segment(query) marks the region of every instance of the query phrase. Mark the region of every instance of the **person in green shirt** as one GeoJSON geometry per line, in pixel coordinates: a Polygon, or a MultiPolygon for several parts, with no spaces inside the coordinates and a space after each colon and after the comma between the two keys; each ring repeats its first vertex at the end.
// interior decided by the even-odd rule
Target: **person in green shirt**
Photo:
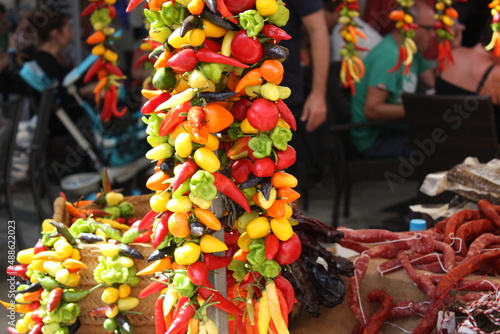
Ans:
{"type": "MultiPolygon", "coordinates": [[[[397,64],[402,37],[398,30],[394,30],[383,39],[368,55],[364,60],[366,74],[355,87],[355,94],[352,99],[351,112],[352,121],[356,123],[372,120],[400,120],[404,118],[404,110],[401,99],[402,93],[415,93],[419,81],[430,88],[434,87],[434,75],[421,53],[427,49],[434,34],[434,11],[426,2],[416,1],[411,9],[415,22],[420,26],[415,29],[416,33],[414,40],[419,50],[415,55],[409,74],[403,74],[404,65],[394,72],[388,72],[397,64]]],[[[358,128],[352,131],[352,139],[357,150],[366,157],[408,156],[411,152],[411,147],[408,142],[408,135],[404,124],[395,124],[387,127],[368,127],[358,128]]]]}

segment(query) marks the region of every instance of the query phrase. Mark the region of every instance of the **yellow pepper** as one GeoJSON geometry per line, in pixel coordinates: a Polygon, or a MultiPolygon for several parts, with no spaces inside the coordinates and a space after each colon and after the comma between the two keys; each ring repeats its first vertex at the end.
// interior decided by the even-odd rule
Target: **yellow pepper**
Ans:
{"type": "Polygon", "coordinates": [[[277,12],[279,8],[278,4],[277,4],[276,0],[256,0],[256,8],[258,12],[261,16],[268,16],[273,14],[277,12]]]}
{"type": "Polygon", "coordinates": [[[282,241],[286,241],[291,238],[293,234],[293,230],[292,227],[289,222],[288,219],[284,218],[275,218],[273,219],[272,219],[270,224],[272,232],[282,241]]]}
{"type": "Polygon", "coordinates": [[[223,28],[215,24],[214,24],[207,20],[203,19],[202,21],[203,27],[203,31],[206,37],[210,37],[217,38],[225,36],[227,30],[223,28]]]}
{"type": "Polygon", "coordinates": [[[111,287],[105,288],[101,295],[101,299],[104,303],[109,304],[113,304],[118,300],[119,296],[119,291],[117,288],[111,287]]]}
{"type": "Polygon", "coordinates": [[[207,234],[204,234],[200,240],[200,247],[202,252],[205,253],[213,253],[217,252],[226,251],[228,248],[226,244],[222,241],[211,235],[207,234]]]}
{"type": "Polygon", "coordinates": [[[187,196],[182,196],[177,199],[171,199],[168,201],[166,206],[167,210],[174,212],[187,212],[191,211],[193,203],[191,202],[187,196]]]}
{"type": "Polygon", "coordinates": [[[271,231],[270,224],[267,218],[265,217],[260,217],[255,219],[248,223],[246,227],[246,231],[251,238],[253,239],[257,239],[266,237],[271,231]]]}
{"type": "Polygon", "coordinates": [[[34,248],[27,248],[29,249],[25,249],[18,252],[16,259],[18,263],[23,264],[30,264],[32,261],[34,254],[34,248]]]}
{"type": "Polygon", "coordinates": [[[192,242],[186,242],[183,246],[175,248],[174,254],[175,262],[180,265],[188,265],[193,263],[197,261],[201,254],[201,248],[199,245],[192,242]]]}
{"type": "Polygon", "coordinates": [[[194,160],[199,167],[208,172],[212,173],[217,171],[220,167],[220,162],[217,156],[214,152],[209,149],[205,147],[201,147],[195,151],[194,156],[194,160]]]}
{"type": "Polygon", "coordinates": [[[129,311],[135,308],[139,305],[139,300],[137,297],[133,297],[129,296],[129,297],[118,299],[117,305],[119,310],[122,311],[129,311]]]}

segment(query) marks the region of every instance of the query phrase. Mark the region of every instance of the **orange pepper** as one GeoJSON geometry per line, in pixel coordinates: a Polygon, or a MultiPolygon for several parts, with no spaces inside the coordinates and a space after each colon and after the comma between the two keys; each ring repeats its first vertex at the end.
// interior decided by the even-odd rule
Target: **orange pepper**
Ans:
{"type": "Polygon", "coordinates": [[[260,85],[263,81],[263,78],[260,72],[260,68],[256,68],[251,70],[242,77],[239,81],[234,91],[241,94],[246,86],[260,85]]]}
{"type": "Polygon", "coordinates": [[[161,272],[172,268],[172,262],[170,258],[171,257],[165,257],[165,258],[158,260],[155,261],[137,273],[136,275],[140,276],[143,275],[151,275],[157,272],[161,272]]]}
{"type": "Polygon", "coordinates": [[[193,15],[200,15],[203,10],[205,5],[203,0],[193,0],[191,1],[190,1],[187,7],[188,11],[193,15]]]}
{"type": "Polygon", "coordinates": [[[104,42],[106,39],[106,35],[101,31],[96,31],[90,35],[87,39],[86,41],[87,43],[92,45],[94,44],[98,44],[104,42]]]}
{"type": "Polygon", "coordinates": [[[165,52],[162,52],[154,64],[154,68],[161,68],[169,66],[167,64],[168,60],[172,57],[172,52],[168,51],[163,51],[165,52]]]}
{"type": "Polygon", "coordinates": [[[279,85],[283,79],[284,71],[283,65],[280,61],[272,59],[266,59],[262,64],[260,68],[260,72],[265,80],[272,83],[279,85]]]}
{"type": "Polygon", "coordinates": [[[205,118],[205,123],[209,131],[213,133],[219,132],[225,129],[230,126],[234,122],[234,118],[231,112],[224,107],[218,104],[214,103],[210,103],[205,106],[204,110],[205,118]]]}
{"type": "Polygon", "coordinates": [[[169,217],[168,222],[168,229],[171,234],[175,237],[186,237],[190,234],[190,230],[187,213],[183,212],[175,212],[169,217]]]}
{"type": "Polygon", "coordinates": [[[196,217],[203,224],[209,228],[216,231],[221,229],[222,226],[220,221],[219,220],[211,211],[198,208],[195,208],[194,213],[196,217]]]}
{"type": "Polygon", "coordinates": [[[285,203],[288,203],[293,202],[299,198],[300,198],[300,194],[296,191],[291,188],[287,187],[283,187],[285,188],[278,188],[277,191],[277,198],[284,200],[285,203]]]}

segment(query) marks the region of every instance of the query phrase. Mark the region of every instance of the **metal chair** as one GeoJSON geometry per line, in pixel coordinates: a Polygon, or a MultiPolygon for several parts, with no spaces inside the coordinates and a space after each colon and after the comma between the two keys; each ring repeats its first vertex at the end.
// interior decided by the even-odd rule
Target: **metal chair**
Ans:
{"type": "MultiPolygon", "coordinates": [[[[15,214],[10,184],[10,174],[15,146],[15,141],[18,125],[22,115],[23,97],[17,97],[12,100],[0,105],[0,154],[3,158],[0,169],[0,185],[3,191],[5,198],[7,214],[9,221],[15,221],[15,214]]],[[[20,249],[23,249],[22,244],[22,239],[20,236],[20,231],[15,231],[16,243],[20,249]]]]}
{"type": "Polygon", "coordinates": [[[340,62],[331,64],[330,69],[328,85],[328,93],[330,114],[333,123],[329,128],[332,139],[331,147],[332,155],[332,164],[334,175],[334,183],[332,225],[334,227],[338,226],[341,202],[343,198],[343,217],[349,217],[351,191],[352,185],[357,182],[382,180],[386,180],[386,173],[397,171],[399,163],[396,157],[382,158],[375,158],[369,159],[361,157],[357,152],[351,141],[351,130],[364,127],[380,127],[389,124],[385,121],[371,121],[360,123],[352,123],[350,119],[350,97],[348,92],[342,86],[340,82],[340,62]]]}
{"type": "Polygon", "coordinates": [[[49,121],[56,107],[54,100],[55,91],[57,88],[57,83],[55,82],[45,89],[42,92],[39,104],[38,119],[30,149],[29,166],[29,174],[30,186],[33,199],[36,208],[39,221],[43,220],[50,217],[50,213],[46,212],[43,202],[44,198],[48,207],[52,207],[55,197],[50,194],[50,185],[47,174],[47,142],[49,121]]]}

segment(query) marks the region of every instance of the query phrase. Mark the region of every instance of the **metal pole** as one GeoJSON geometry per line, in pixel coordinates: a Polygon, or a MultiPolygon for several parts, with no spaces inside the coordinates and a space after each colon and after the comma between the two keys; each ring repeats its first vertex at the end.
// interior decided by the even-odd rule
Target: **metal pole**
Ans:
{"type": "Polygon", "coordinates": [[[72,19],[72,29],[74,34],[73,45],[74,45],[73,52],[73,57],[75,64],[79,64],[82,60],[82,47],[81,38],[82,32],[80,18],[80,2],[75,0],[71,0],[73,1],[69,1],[71,7],[70,10],[71,11],[70,15],[72,19]]]}
{"type": "MultiPolygon", "coordinates": [[[[228,334],[228,314],[220,309],[214,307],[210,307],[207,311],[209,317],[214,321],[217,326],[219,334],[228,334]]],[[[210,275],[210,280],[212,284],[223,296],[227,297],[227,289],[226,272],[226,268],[217,269],[214,273],[210,275]]],[[[224,210],[222,195],[219,195],[212,203],[212,212],[219,218],[223,216],[224,210]]],[[[223,228],[214,234],[215,237],[224,242],[224,233],[223,228]]],[[[217,253],[214,255],[225,255],[217,253]]]]}

